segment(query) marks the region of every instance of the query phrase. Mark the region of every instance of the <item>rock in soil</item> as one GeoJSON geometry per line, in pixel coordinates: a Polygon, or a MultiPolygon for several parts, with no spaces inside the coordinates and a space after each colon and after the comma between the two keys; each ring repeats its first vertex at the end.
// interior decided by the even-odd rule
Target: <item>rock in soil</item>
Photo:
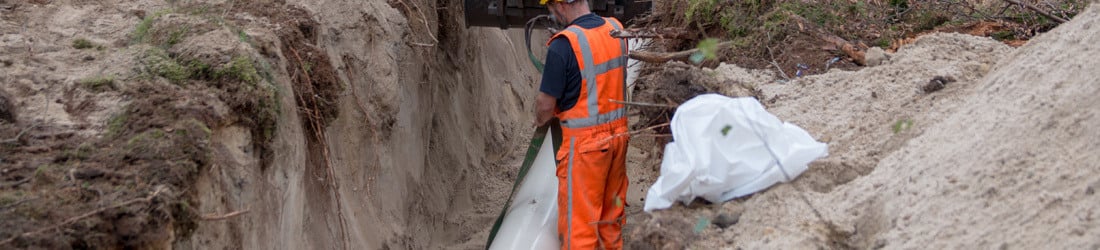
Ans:
{"type": "Polygon", "coordinates": [[[930,93],[944,89],[948,83],[952,83],[956,80],[952,77],[936,76],[925,85],[921,89],[926,93],[930,93]]]}
{"type": "Polygon", "coordinates": [[[16,119],[15,111],[9,99],[9,95],[4,91],[0,88],[0,121],[5,121],[10,123],[14,123],[16,119]]]}
{"type": "Polygon", "coordinates": [[[741,216],[740,212],[735,213],[720,213],[713,219],[712,223],[720,228],[724,229],[730,226],[734,225],[738,223],[741,216]]]}
{"type": "Polygon", "coordinates": [[[878,47],[873,47],[868,49],[865,55],[866,66],[877,66],[882,64],[889,58],[884,50],[878,47]]]}
{"type": "Polygon", "coordinates": [[[72,176],[76,179],[84,180],[93,179],[104,176],[104,171],[98,169],[90,168],[84,168],[80,169],[73,169],[72,176]]]}

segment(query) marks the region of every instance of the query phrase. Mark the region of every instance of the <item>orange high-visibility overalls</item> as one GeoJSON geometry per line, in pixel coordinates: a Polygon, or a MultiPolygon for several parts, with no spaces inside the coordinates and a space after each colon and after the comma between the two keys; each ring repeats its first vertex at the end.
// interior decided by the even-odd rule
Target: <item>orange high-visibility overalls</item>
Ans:
{"type": "Polygon", "coordinates": [[[573,24],[555,35],[550,40],[560,37],[568,38],[577,59],[582,78],[579,95],[574,108],[555,114],[561,122],[562,132],[562,145],[557,154],[557,165],[556,174],[559,180],[558,206],[559,210],[558,227],[563,249],[622,249],[621,229],[625,221],[624,213],[628,182],[625,166],[625,159],[629,140],[625,105],[610,100],[625,101],[626,94],[627,43],[625,39],[617,39],[610,36],[611,30],[621,30],[622,24],[614,18],[605,18],[605,24],[589,30],[573,24]]]}

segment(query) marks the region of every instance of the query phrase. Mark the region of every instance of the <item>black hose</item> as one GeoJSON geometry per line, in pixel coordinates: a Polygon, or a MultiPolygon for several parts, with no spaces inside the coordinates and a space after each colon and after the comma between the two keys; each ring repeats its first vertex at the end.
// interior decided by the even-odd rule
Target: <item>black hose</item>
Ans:
{"type": "Polygon", "coordinates": [[[558,29],[554,24],[549,15],[539,15],[531,19],[526,22],[524,31],[525,33],[525,43],[529,58],[532,63],[541,75],[544,69],[544,65],[533,53],[531,46],[531,35],[532,31],[538,20],[546,19],[544,25],[552,33],[556,33],[558,29]]]}

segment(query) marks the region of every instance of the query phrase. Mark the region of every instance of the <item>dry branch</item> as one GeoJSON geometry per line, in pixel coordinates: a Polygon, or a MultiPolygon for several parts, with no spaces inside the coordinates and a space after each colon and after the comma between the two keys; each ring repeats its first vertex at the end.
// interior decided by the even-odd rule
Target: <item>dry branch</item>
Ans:
{"type": "Polygon", "coordinates": [[[670,39],[686,39],[691,38],[688,32],[682,29],[672,28],[663,28],[659,29],[628,29],[611,31],[611,36],[615,38],[647,38],[670,39]]]}
{"type": "MultiPolygon", "coordinates": [[[[413,4],[423,23],[426,29],[426,31],[432,40],[438,45],[439,41],[431,31],[431,27],[428,22],[426,17],[423,13],[418,5],[417,6],[414,0],[413,4]]],[[[402,0],[398,0],[398,3],[402,4],[409,12],[413,12],[412,11],[413,8],[411,8],[402,0]]]]}
{"type": "MultiPolygon", "coordinates": [[[[604,139],[601,143],[606,142],[618,137],[627,136],[637,136],[637,135],[649,130],[657,128],[662,127],[670,126],[671,122],[666,122],[664,123],[655,125],[637,130],[614,134],[604,139]]],[[[656,135],[659,136],[664,136],[662,135],[656,135]]]]}
{"type": "Polygon", "coordinates": [[[636,106],[651,107],[668,108],[676,109],[679,106],[677,105],[658,104],[652,103],[633,102],[627,101],[623,101],[611,99],[611,102],[620,104],[636,106]]]}
{"type": "Polygon", "coordinates": [[[859,65],[865,65],[865,49],[840,37],[828,32],[822,28],[800,16],[793,14],[789,14],[790,17],[797,22],[800,29],[804,32],[808,32],[827,42],[832,43],[859,65]]]}
{"type": "Polygon", "coordinates": [[[142,198],[137,198],[115,205],[94,210],[65,220],[60,223],[37,230],[16,235],[9,238],[3,241],[0,241],[0,246],[6,245],[21,237],[27,237],[49,231],[55,230],[59,228],[76,222],[92,216],[105,211],[122,207],[141,202],[144,203],[149,203],[165,189],[163,188],[158,188],[151,194],[142,198]]]}
{"type": "Polygon", "coordinates": [[[26,134],[29,130],[31,130],[35,128],[39,125],[39,123],[35,123],[35,124],[25,128],[18,133],[14,138],[7,139],[0,141],[0,144],[12,144],[18,142],[22,136],[26,134]]]}
{"type": "Polygon", "coordinates": [[[1043,16],[1051,19],[1056,21],[1060,23],[1064,23],[1068,21],[1068,20],[1051,14],[1035,6],[1025,3],[1014,0],[1003,0],[1006,2],[1022,6],[1035,12],[1043,16]]]}
{"type": "Polygon", "coordinates": [[[209,214],[203,215],[202,214],[201,219],[210,221],[217,220],[222,220],[232,218],[249,212],[251,210],[246,208],[246,209],[233,212],[221,215],[209,214]]]}
{"type": "Polygon", "coordinates": [[[2,188],[15,187],[28,182],[31,180],[31,177],[26,177],[21,180],[9,183],[0,184],[0,188],[2,188]]]}
{"type": "Polygon", "coordinates": [[[767,46],[767,52],[768,52],[771,59],[771,65],[773,65],[779,72],[782,77],[786,80],[790,80],[790,78],[782,69],[778,64],[774,57],[774,55],[771,48],[767,46]]]}
{"type": "MultiPolygon", "coordinates": [[[[297,61],[305,81],[304,85],[309,88],[309,95],[312,101],[309,104],[313,107],[303,107],[311,117],[307,119],[312,124],[314,136],[320,145],[325,167],[327,171],[330,188],[331,193],[335,199],[337,206],[336,212],[339,219],[343,245],[342,249],[348,249],[350,244],[348,233],[346,220],[343,214],[342,198],[338,190],[339,186],[335,170],[333,169],[325,134],[324,127],[321,123],[321,115],[318,114],[317,99],[317,95],[313,93],[313,82],[305,65],[297,50],[290,46],[289,48],[292,54],[297,61]]],[[[302,97],[303,93],[296,94],[303,106],[307,104],[302,97]]]]}
{"type": "MultiPolygon", "coordinates": [[[[629,51],[629,58],[649,63],[665,63],[674,60],[687,62],[689,57],[693,54],[699,51],[699,49],[694,49],[676,52],[660,52],[638,51],[629,51]]],[[[720,50],[732,46],[733,42],[731,40],[717,44],[716,48],[720,50]]]]}

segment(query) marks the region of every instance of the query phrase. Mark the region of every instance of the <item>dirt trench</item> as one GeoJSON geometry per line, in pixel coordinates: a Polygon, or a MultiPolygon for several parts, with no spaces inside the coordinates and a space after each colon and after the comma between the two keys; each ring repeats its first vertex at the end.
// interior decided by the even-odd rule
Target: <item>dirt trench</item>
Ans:
{"type": "MultiPolygon", "coordinates": [[[[461,27],[460,1],[398,1],[359,1],[287,2],[288,6],[299,6],[317,23],[308,29],[316,34],[304,41],[331,64],[340,93],[314,102],[329,105],[334,114],[322,124],[309,124],[319,112],[283,112],[278,119],[269,166],[259,166],[263,161],[247,155],[248,134],[241,128],[229,127],[215,131],[216,158],[226,160],[225,166],[199,176],[200,211],[225,212],[247,209],[251,212],[234,221],[201,223],[191,238],[176,243],[180,248],[206,248],[223,245],[235,248],[344,249],[364,248],[381,249],[468,248],[483,244],[484,229],[494,217],[514,173],[508,172],[527,127],[528,98],[534,90],[535,72],[519,54],[519,32],[461,27]]],[[[308,104],[289,94],[279,96],[281,110],[309,109],[308,104]]],[[[295,78],[294,60],[285,49],[277,65],[290,65],[285,75],[295,78]]],[[[280,81],[279,89],[290,90],[301,81],[280,81]]],[[[299,87],[294,95],[303,95],[299,87]]]]}
{"type": "Polygon", "coordinates": [[[397,249],[480,248],[484,243],[488,228],[506,197],[527,135],[537,73],[523,55],[521,31],[463,27],[461,1],[396,0],[392,1],[142,1],[52,1],[0,2],[0,83],[0,215],[5,229],[0,230],[0,248],[54,248],[119,247],[202,249],[397,249]]]}

